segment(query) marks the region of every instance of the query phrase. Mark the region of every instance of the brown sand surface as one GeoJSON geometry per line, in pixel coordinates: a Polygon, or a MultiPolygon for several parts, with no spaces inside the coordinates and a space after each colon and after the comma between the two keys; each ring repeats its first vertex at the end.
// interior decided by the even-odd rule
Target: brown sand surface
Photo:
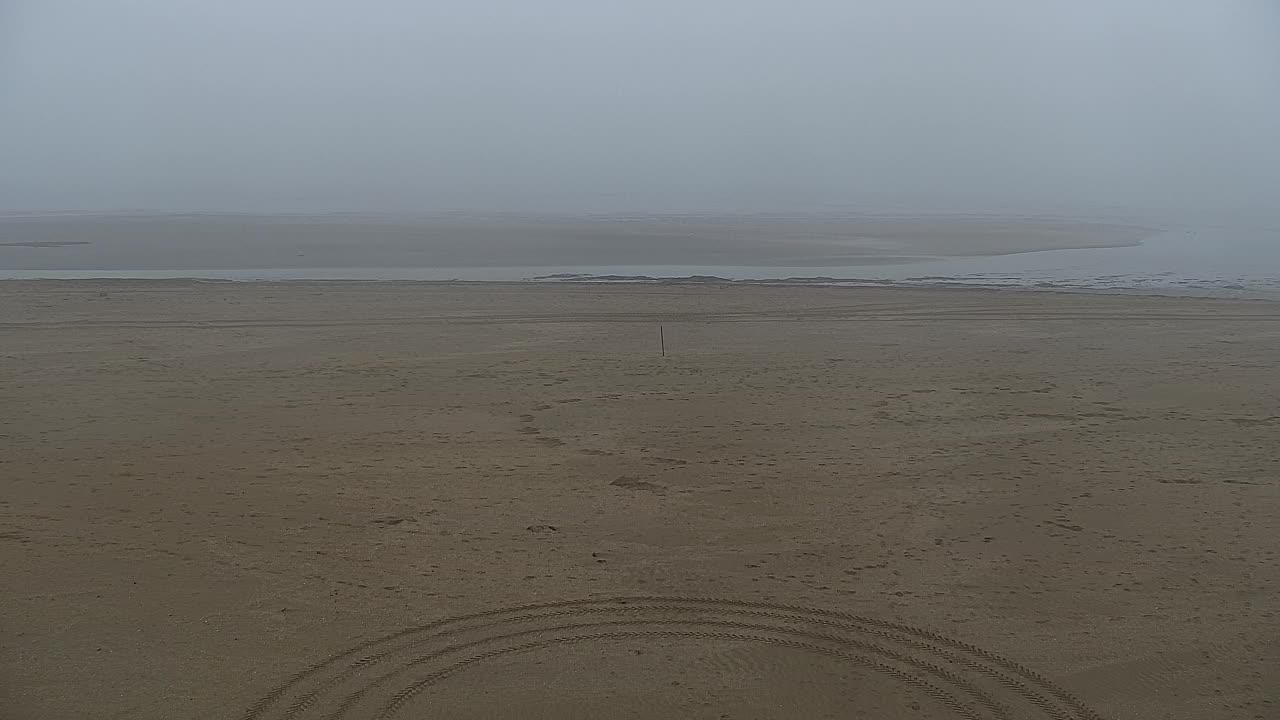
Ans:
{"type": "Polygon", "coordinates": [[[265,720],[337,718],[900,718],[1211,719],[1280,717],[1280,409],[1280,306],[1260,302],[899,289],[351,283],[1,282],[0,296],[0,717],[27,720],[94,718],[265,720]]]}

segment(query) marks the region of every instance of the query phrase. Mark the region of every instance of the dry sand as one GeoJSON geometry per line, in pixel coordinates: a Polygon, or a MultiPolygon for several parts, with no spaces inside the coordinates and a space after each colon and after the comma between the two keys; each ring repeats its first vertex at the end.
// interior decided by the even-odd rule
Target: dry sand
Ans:
{"type": "Polygon", "coordinates": [[[0,282],[0,567],[0,717],[13,720],[420,718],[1006,718],[1010,720],[1280,718],[1280,532],[1280,410],[1280,305],[1256,302],[915,290],[653,286],[0,282]],[[442,618],[540,603],[556,604],[421,627],[442,618]],[[657,323],[664,323],[668,357],[659,357],[657,323]]]}

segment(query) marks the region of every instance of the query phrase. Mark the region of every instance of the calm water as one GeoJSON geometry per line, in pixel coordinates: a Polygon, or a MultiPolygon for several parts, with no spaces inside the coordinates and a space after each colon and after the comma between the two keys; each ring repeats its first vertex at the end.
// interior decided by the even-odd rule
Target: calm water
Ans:
{"type": "Polygon", "coordinates": [[[1280,299],[1280,231],[1260,228],[1254,229],[1201,227],[1165,232],[1150,238],[1138,247],[1049,251],[1000,256],[916,261],[902,264],[853,265],[842,267],[773,267],[713,265],[645,265],[452,268],[448,267],[365,267],[287,269],[246,269],[186,268],[170,270],[0,270],[0,278],[159,278],[190,277],[233,280],[298,280],[307,279],[517,281],[544,279],[550,275],[680,277],[706,275],[738,280],[824,277],[843,284],[954,285],[1106,292],[1130,292],[1280,299]]]}

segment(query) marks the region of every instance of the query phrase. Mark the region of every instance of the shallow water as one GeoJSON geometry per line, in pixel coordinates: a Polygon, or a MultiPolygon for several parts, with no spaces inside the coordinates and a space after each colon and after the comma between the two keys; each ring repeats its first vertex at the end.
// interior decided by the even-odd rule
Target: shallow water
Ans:
{"type": "Polygon", "coordinates": [[[558,281],[547,276],[574,275],[577,280],[607,276],[644,276],[652,278],[707,276],[736,280],[770,280],[794,278],[822,278],[808,282],[827,284],[865,284],[948,285],[1076,291],[1146,293],[1280,299],[1280,231],[1263,228],[1188,227],[1160,233],[1133,247],[1043,251],[1000,256],[930,259],[902,263],[812,267],[705,265],[656,265],[477,267],[379,267],[252,269],[184,268],[169,270],[6,270],[0,266],[0,277],[19,279],[46,278],[197,278],[232,280],[305,280],[558,281]]]}

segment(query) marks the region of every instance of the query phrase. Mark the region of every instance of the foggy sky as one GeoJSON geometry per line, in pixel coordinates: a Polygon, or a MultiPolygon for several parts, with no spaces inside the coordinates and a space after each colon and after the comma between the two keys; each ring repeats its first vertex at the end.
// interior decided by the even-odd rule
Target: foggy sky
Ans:
{"type": "Polygon", "coordinates": [[[279,210],[807,210],[856,206],[929,209],[1056,208],[1266,208],[1280,195],[1280,5],[1271,0],[933,0],[231,0],[0,0],[0,208],[279,210]]]}

